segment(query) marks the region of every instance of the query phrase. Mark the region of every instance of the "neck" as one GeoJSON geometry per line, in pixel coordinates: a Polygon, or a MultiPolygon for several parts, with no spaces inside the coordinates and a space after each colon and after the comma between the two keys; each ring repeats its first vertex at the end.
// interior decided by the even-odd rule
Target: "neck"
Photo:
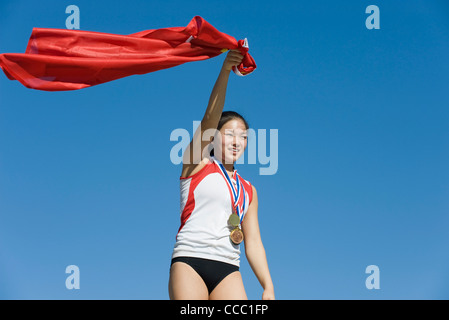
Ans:
{"type": "Polygon", "coordinates": [[[233,172],[234,170],[234,165],[232,164],[223,164],[223,165],[228,172],[233,172]]]}
{"type": "Polygon", "coordinates": [[[222,162],[220,158],[216,157],[215,157],[224,167],[228,172],[233,172],[234,170],[234,163],[229,163],[231,164],[225,163],[222,162]]]}

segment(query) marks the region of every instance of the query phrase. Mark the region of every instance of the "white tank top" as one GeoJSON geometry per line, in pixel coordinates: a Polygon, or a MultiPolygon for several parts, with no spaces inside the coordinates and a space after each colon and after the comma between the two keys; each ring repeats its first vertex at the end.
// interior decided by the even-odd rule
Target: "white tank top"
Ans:
{"type": "MultiPolygon", "coordinates": [[[[206,165],[198,172],[191,176],[184,178],[180,177],[181,223],[173,250],[172,258],[184,256],[202,258],[224,262],[239,266],[240,258],[240,246],[233,243],[229,238],[232,227],[227,223],[232,211],[232,200],[229,187],[220,170],[219,163],[213,156],[206,165]]],[[[244,187],[245,205],[244,214],[246,213],[252,198],[252,188],[250,183],[239,176],[244,187]]],[[[238,171],[234,169],[234,173],[231,178],[233,184],[238,171]]]]}

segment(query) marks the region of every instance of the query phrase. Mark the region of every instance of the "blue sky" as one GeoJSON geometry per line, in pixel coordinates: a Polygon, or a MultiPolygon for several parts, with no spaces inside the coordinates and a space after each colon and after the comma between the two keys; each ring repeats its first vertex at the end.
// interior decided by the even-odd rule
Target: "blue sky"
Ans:
{"type": "MultiPolygon", "coordinates": [[[[79,7],[81,30],[128,34],[148,29],[187,25],[194,15],[200,15],[219,30],[240,39],[247,38],[258,69],[246,78],[230,74],[225,109],[243,113],[253,129],[278,129],[278,169],[275,175],[259,175],[260,163],[237,165],[238,172],[258,189],[260,226],[278,299],[449,299],[449,168],[449,6],[446,1],[258,1],[152,1],[128,1],[124,3],[104,1],[1,1],[0,52],[24,52],[32,27],[65,28],[65,8],[72,3],[79,7]],[[365,27],[366,7],[373,4],[380,8],[380,30],[369,30],[365,27]],[[367,265],[377,265],[380,270],[380,290],[365,288],[367,265]]],[[[201,120],[225,55],[144,75],[130,77],[86,89],[68,92],[47,92],[31,90],[0,75],[0,299],[168,299],[167,285],[170,259],[179,222],[179,178],[181,167],[170,162],[170,149],[177,143],[170,140],[170,132],[181,127],[192,133],[193,121],[201,120]],[[77,265],[80,270],[80,290],[68,290],[65,286],[67,265],[77,265]]],[[[249,299],[260,299],[262,290],[242,253],[241,270],[249,299]]]]}

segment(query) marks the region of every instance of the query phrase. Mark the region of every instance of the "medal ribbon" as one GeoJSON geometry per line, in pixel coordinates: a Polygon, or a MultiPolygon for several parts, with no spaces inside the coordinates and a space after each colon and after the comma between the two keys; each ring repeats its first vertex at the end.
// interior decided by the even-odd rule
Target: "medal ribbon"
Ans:
{"type": "Polygon", "coordinates": [[[244,188],[236,169],[235,171],[236,181],[237,187],[235,187],[222,163],[215,159],[217,158],[212,157],[219,167],[222,175],[224,179],[231,191],[230,193],[233,204],[233,208],[240,219],[240,222],[242,222],[245,210],[246,201],[244,188]]]}

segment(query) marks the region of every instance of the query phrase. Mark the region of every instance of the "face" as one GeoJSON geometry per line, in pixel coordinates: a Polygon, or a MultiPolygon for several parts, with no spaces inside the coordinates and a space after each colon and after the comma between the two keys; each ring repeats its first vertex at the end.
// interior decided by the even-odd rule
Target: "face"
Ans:
{"type": "Polygon", "coordinates": [[[220,135],[216,135],[213,142],[214,146],[214,155],[218,158],[220,154],[222,159],[217,159],[223,163],[228,164],[234,163],[243,153],[247,145],[247,130],[243,121],[239,119],[232,119],[224,124],[220,130],[220,135]]]}

